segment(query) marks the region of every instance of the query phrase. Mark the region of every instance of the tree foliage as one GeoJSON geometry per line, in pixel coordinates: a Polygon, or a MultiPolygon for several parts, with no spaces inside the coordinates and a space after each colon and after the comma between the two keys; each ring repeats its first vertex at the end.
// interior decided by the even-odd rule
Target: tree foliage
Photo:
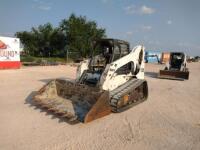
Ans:
{"type": "Polygon", "coordinates": [[[65,36],[66,36],[68,49],[74,51],[78,51],[83,57],[87,57],[90,52],[90,51],[92,48],[92,42],[103,37],[105,37],[105,29],[98,29],[97,27],[97,23],[93,21],[87,21],[86,17],[81,17],[83,16],[77,17],[73,14],[66,20],[65,18],[60,24],[60,29],[64,32],[65,36]]]}
{"type": "Polygon", "coordinates": [[[21,32],[17,32],[16,35],[21,41],[24,46],[24,49],[26,53],[32,56],[42,56],[46,57],[53,56],[57,56],[62,55],[63,51],[62,52],[64,45],[65,47],[66,42],[64,34],[60,30],[59,28],[53,28],[53,26],[49,23],[45,24],[38,27],[37,28],[33,27],[32,28],[30,32],[25,31],[21,32]]]}
{"type": "Polygon", "coordinates": [[[99,28],[98,27],[96,22],[94,21],[88,21],[86,17],[82,16],[77,16],[73,14],[71,14],[69,18],[61,21],[59,27],[55,28],[49,23],[36,27],[32,27],[31,31],[27,31],[17,32],[16,35],[21,41],[24,46],[24,51],[31,56],[54,57],[65,57],[67,51],[70,52],[78,52],[81,57],[88,57],[92,48],[92,41],[105,37],[105,29],[99,28]]]}

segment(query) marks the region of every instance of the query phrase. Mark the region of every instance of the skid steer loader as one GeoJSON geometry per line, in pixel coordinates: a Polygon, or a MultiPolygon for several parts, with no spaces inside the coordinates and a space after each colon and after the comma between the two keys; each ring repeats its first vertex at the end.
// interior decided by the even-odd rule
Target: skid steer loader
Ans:
{"type": "Polygon", "coordinates": [[[34,102],[38,105],[49,110],[56,114],[58,114],[62,117],[68,118],[68,122],[77,122],[77,120],[85,123],[107,115],[113,112],[120,112],[125,110],[146,100],[148,95],[148,89],[147,82],[144,78],[144,46],[137,46],[132,50],[129,49],[129,43],[121,40],[111,39],[102,39],[95,42],[93,50],[92,55],[89,59],[82,61],[80,65],[77,69],[77,76],[75,81],[69,81],[61,79],[56,79],[50,82],[39,90],[37,94],[33,98],[34,102]]]}
{"type": "Polygon", "coordinates": [[[160,70],[159,75],[158,77],[160,78],[169,79],[180,80],[184,80],[189,79],[189,72],[187,66],[186,54],[182,52],[172,52],[171,51],[170,56],[169,62],[167,62],[165,67],[164,70],[160,70]]]}

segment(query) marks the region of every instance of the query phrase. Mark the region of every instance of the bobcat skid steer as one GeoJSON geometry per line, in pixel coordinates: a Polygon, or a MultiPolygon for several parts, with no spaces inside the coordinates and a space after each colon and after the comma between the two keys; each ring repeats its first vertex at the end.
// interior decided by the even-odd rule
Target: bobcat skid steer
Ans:
{"type": "Polygon", "coordinates": [[[39,90],[37,94],[33,98],[34,102],[38,105],[54,113],[66,118],[71,123],[79,121],[86,123],[110,114],[112,112],[120,112],[125,110],[146,100],[148,95],[148,89],[147,82],[144,78],[144,46],[137,46],[132,50],[129,49],[129,43],[121,40],[111,39],[102,39],[95,42],[91,58],[86,60],[82,61],[80,65],[77,69],[77,77],[74,82],[61,79],[56,79],[50,82],[39,90]]]}
{"type": "Polygon", "coordinates": [[[182,52],[171,52],[170,55],[170,59],[168,63],[167,63],[165,68],[164,70],[160,70],[159,75],[159,76],[157,77],[166,79],[183,80],[188,80],[189,78],[189,73],[188,69],[186,65],[187,65],[186,54],[182,52]]]}

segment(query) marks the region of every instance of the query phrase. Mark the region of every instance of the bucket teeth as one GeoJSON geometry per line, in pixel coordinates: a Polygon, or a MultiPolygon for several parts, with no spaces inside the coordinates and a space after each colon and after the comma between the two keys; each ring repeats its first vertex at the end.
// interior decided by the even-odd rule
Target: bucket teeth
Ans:
{"type": "Polygon", "coordinates": [[[71,122],[75,122],[74,121],[78,120],[77,116],[74,116],[68,120],[71,122]]]}
{"type": "Polygon", "coordinates": [[[51,107],[52,108],[48,108],[48,111],[55,111],[55,108],[51,107]]]}
{"type": "Polygon", "coordinates": [[[55,113],[58,114],[64,114],[65,112],[61,110],[56,110],[55,113]]]}
{"type": "MultiPolygon", "coordinates": [[[[85,116],[86,116],[91,109],[96,103],[98,99],[101,95],[103,91],[99,91],[99,89],[97,88],[92,88],[78,84],[80,83],[75,84],[64,80],[61,80],[57,79],[59,80],[54,80],[49,83],[46,85],[35,95],[33,99],[36,105],[47,110],[47,111],[51,111],[51,113],[63,118],[66,118],[68,122],[74,123],[80,121],[84,121],[85,116]]],[[[94,111],[91,111],[93,112],[89,114],[93,116],[97,113],[99,113],[99,110],[98,112],[94,111]]],[[[98,110],[99,104],[101,108],[103,104],[100,103],[94,108],[98,110]]]]}
{"type": "Polygon", "coordinates": [[[37,99],[37,101],[35,98],[34,102],[39,105],[42,103],[41,100],[37,99]]]}
{"type": "Polygon", "coordinates": [[[71,118],[73,116],[71,114],[67,113],[63,114],[61,117],[65,118],[66,117],[67,118],[71,118]]]}
{"type": "Polygon", "coordinates": [[[64,118],[70,118],[75,117],[75,116],[68,112],[64,112],[66,113],[61,116],[64,118]]]}
{"type": "Polygon", "coordinates": [[[42,104],[41,104],[42,109],[43,108],[47,108],[48,110],[49,106],[50,105],[42,104]]]}

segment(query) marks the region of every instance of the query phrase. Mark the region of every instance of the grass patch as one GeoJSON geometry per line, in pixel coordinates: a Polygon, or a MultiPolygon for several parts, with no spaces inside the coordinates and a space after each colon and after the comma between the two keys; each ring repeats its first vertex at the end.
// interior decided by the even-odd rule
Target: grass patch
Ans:
{"type": "MultiPolygon", "coordinates": [[[[26,56],[22,56],[20,58],[22,63],[23,62],[35,62],[39,63],[46,62],[56,62],[63,63],[67,63],[66,58],[51,57],[45,58],[47,57],[40,57],[26,56]]],[[[68,62],[72,62],[74,60],[68,59],[68,62]]]]}

